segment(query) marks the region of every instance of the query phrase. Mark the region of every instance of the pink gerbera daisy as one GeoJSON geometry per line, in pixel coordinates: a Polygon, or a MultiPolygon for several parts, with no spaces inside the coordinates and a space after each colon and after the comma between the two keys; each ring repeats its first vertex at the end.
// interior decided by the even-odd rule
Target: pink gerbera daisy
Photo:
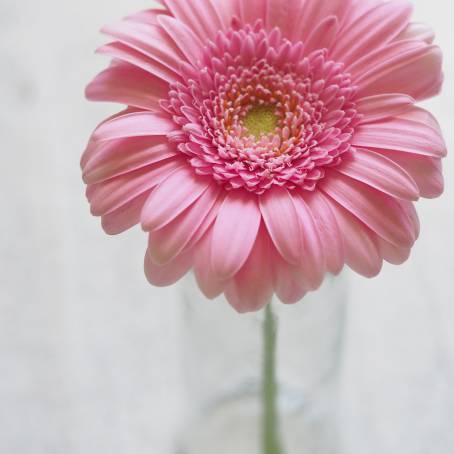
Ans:
{"type": "Polygon", "coordinates": [[[435,198],[443,192],[441,160],[447,153],[437,120],[414,103],[438,94],[442,83],[442,56],[429,27],[409,22],[413,8],[406,0],[203,0],[161,0],[162,7],[141,12],[103,30],[114,39],[98,51],[113,58],[111,65],[86,88],[89,100],[125,103],[128,108],[101,124],[95,131],[81,161],[92,213],[100,217],[107,233],[116,235],[140,222],[150,239],[145,262],[146,275],[153,285],[171,285],[193,268],[201,289],[209,299],[224,293],[231,304],[240,312],[260,310],[275,293],[284,303],[293,303],[320,286],[326,273],[338,274],[345,264],[366,277],[378,275],[384,260],[397,265],[405,261],[419,234],[419,222],[413,203],[420,197],[435,198]]]}

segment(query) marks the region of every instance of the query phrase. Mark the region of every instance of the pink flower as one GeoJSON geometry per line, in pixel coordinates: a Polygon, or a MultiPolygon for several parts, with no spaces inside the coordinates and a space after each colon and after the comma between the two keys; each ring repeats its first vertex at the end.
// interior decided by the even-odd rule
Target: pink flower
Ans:
{"type": "Polygon", "coordinates": [[[447,153],[437,120],[414,103],[438,94],[443,80],[441,50],[432,44],[435,35],[426,26],[409,22],[413,7],[405,0],[286,0],[238,0],[162,0],[163,8],[143,11],[103,30],[114,39],[98,51],[114,60],[86,89],[89,100],[121,102],[129,107],[97,127],[82,158],[83,175],[93,215],[100,216],[106,233],[118,234],[140,222],[150,239],[144,267],[151,284],[172,285],[193,267],[201,290],[209,299],[223,293],[238,311],[255,311],[265,305],[274,293],[285,303],[294,303],[320,286],[326,273],[338,274],[345,264],[366,277],[378,275],[384,260],[397,265],[405,262],[419,233],[419,221],[413,204],[419,197],[434,198],[443,192],[441,160],[447,153]]]}

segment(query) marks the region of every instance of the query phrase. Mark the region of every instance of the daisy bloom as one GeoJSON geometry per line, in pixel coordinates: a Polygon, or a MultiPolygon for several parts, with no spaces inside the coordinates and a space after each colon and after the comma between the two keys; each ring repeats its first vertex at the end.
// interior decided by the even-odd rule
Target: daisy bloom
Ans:
{"type": "Polygon", "coordinates": [[[368,278],[379,274],[384,260],[399,265],[407,259],[420,231],[414,204],[420,197],[435,198],[443,192],[441,161],[447,149],[435,117],[414,103],[438,94],[442,84],[442,56],[439,47],[432,44],[435,35],[427,26],[411,22],[412,5],[405,0],[160,0],[161,7],[140,12],[102,30],[113,39],[97,51],[112,58],[111,65],[91,82],[86,91],[89,100],[122,103],[127,109],[101,123],[93,133],[81,162],[92,214],[101,217],[104,230],[115,235],[139,223],[150,236],[145,261],[146,276],[153,285],[163,286],[173,284],[193,268],[202,292],[210,299],[224,293],[232,306],[240,312],[255,311],[267,304],[275,293],[283,303],[294,303],[320,286],[327,273],[338,274],[345,265],[368,278]]]}

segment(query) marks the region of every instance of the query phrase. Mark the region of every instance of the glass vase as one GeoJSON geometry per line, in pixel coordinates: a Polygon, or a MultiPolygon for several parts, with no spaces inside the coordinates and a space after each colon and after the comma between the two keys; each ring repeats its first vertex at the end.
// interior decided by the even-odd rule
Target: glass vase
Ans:
{"type": "MultiPolygon", "coordinates": [[[[187,414],[177,454],[264,454],[261,438],[262,405],[263,335],[264,311],[251,314],[237,314],[228,304],[224,297],[209,302],[200,292],[192,275],[181,283],[181,292],[184,300],[181,333],[187,414]]],[[[277,325],[276,352],[276,365],[278,428],[283,454],[335,454],[339,452],[336,420],[337,394],[347,288],[346,280],[342,277],[328,277],[321,289],[304,297],[297,305],[284,305],[276,300],[271,303],[277,325]]]]}

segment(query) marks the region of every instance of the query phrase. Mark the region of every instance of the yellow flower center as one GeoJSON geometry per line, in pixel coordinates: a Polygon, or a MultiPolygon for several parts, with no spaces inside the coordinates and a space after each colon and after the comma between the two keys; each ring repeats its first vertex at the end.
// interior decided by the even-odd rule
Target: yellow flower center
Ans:
{"type": "Polygon", "coordinates": [[[275,130],[278,125],[278,119],[275,112],[275,108],[272,106],[256,106],[249,111],[244,119],[244,125],[247,129],[249,134],[255,136],[257,139],[263,135],[267,135],[275,132],[275,130]]]}

